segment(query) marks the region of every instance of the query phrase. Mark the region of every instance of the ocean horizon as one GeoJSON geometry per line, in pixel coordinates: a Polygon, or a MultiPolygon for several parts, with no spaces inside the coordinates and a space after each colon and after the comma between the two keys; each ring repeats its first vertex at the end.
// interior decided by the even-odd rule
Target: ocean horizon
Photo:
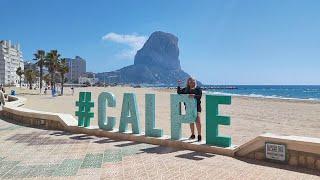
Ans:
{"type": "MultiPolygon", "coordinates": [[[[320,85],[202,85],[203,91],[209,94],[221,95],[240,96],[248,97],[267,98],[280,99],[297,100],[320,101],[320,85]]],[[[152,87],[176,88],[174,86],[156,85],[152,87]]]]}
{"type": "Polygon", "coordinates": [[[222,95],[241,96],[254,97],[267,98],[284,99],[301,100],[320,101],[320,85],[204,85],[203,88],[214,87],[218,87],[216,88],[204,90],[207,92],[213,94],[222,95]]]}

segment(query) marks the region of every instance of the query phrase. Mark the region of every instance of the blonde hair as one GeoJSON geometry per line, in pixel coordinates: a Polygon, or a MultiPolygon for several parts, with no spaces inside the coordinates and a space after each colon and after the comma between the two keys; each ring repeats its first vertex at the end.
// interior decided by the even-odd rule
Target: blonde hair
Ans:
{"type": "Polygon", "coordinates": [[[189,89],[191,89],[189,85],[189,81],[194,81],[195,85],[196,88],[197,86],[197,82],[195,78],[191,77],[189,77],[186,82],[186,87],[189,89]]]}

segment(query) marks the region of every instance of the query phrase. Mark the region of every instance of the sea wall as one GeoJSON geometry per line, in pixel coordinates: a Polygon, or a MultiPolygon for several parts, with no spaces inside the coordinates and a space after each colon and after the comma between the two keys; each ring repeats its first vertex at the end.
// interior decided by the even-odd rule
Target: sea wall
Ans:
{"type": "Polygon", "coordinates": [[[285,160],[282,164],[287,164],[291,166],[296,166],[320,170],[320,138],[315,138],[296,136],[283,136],[267,133],[261,135],[246,143],[240,146],[235,149],[235,157],[243,157],[257,160],[275,162],[266,158],[266,143],[282,144],[286,146],[286,155],[285,160]]]}

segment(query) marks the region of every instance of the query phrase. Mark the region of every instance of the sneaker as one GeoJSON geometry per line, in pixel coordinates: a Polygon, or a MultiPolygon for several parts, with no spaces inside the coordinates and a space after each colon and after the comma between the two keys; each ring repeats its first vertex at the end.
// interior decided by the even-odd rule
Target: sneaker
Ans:
{"type": "Polygon", "coordinates": [[[198,141],[199,143],[202,139],[201,135],[198,135],[198,141]]]}
{"type": "Polygon", "coordinates": [[[193,134],[188,138],[191,139],[195,139],[195,135],[193,134]]]}

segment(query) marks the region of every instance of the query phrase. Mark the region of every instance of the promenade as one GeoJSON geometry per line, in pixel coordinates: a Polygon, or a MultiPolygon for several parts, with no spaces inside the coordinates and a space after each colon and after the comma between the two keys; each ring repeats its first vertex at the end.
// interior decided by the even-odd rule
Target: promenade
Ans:
{"type": "Polygon", "coordinates": [[[239,159],[206,153],[202,153],[184,150],[175,149],[146,144],[127,141],[118,141],[106,138],[89,136],[82,134],[71,134],[66,132],[58,131],[36,129],[13,124],[0,119],[0,179],[18,179],[22,178],[29,179],[99,179],[207,179],[314,179],[320,179],[320,172],[299,168],[295,168],[284,165],[278,165],[266,162],[261,162],[245,159],[239,159]]]}

